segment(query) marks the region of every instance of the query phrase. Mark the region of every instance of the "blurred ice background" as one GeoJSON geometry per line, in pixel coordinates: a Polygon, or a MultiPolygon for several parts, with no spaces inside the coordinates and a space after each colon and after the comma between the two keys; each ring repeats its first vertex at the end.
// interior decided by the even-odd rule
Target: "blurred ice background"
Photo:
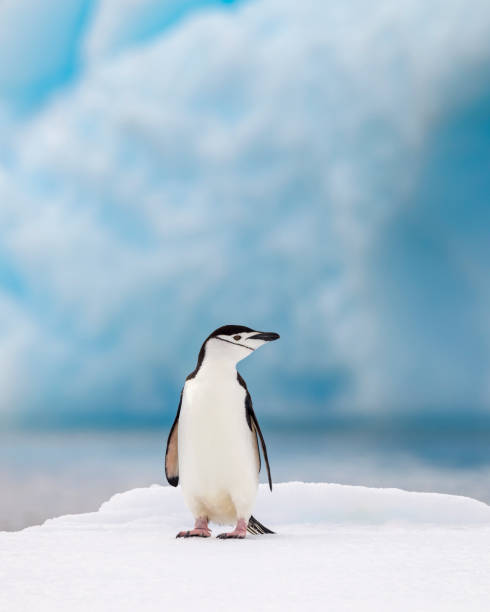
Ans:
{"type": "Polygon", "coordinates": [[[162,480],[163,445],[185,375],[192,370],[203,338],[221,323],[238,323],[281,333],[281,341],[241,364],[269,443],[275,480],[310,479],[461,493],[490,502],[490,7],[485,0],[382,1],[244,0],[2,0],[0,14],[0,528],[17,529],[55,514],[93,509],[113,492],[162,480]]]}

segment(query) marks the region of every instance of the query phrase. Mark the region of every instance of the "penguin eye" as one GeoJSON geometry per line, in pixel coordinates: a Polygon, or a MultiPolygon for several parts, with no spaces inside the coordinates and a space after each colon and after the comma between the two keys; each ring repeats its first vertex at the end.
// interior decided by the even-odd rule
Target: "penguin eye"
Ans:
{"type": "Polygon", "coordinates": [[[236,335],[232,338],[237,341],[241,339],[241,336],[240,335],[236,335]]]}

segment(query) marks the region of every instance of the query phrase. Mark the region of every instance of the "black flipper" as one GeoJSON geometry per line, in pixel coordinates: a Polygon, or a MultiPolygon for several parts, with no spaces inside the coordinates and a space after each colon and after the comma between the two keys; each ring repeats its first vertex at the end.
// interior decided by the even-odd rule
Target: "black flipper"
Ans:
{"type": "Polygon", "coordinates": [[[264,460],[266,465],[270,490],[272,491],[272,481],[266,445],[258,421],[254,412],[251,397],[248,391],[248,389],[244,380],[238,372],[237,374],[238,381],[242,387],[243,386],[246,392],[245,405],[247,422],[251,431],[255,431],[256,435],[260,438],[264,460]]]}
{"type": "Polygon", "coordinates": [[[171,486],[177,487],[179,482],[178,453],[178,424],[182,401],[183,390],[182,389],[177,413],[168,437],[165,458],[165,472],[167,480],[171,486]]]}
{"type": "Polygon", "coordinates": [[[255,535],[270,534],[276,533],[272,531],[259,522],[254,516],[251,516],[248,523],[247,530],[250,533],[255,535]]]}

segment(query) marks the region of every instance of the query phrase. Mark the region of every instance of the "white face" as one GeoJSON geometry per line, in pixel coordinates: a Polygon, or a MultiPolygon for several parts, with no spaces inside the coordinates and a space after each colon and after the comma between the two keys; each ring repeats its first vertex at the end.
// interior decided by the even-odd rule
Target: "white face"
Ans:
{"type": "Polygon", "coordinates": [[[251,354],[261,346],[279,338],[278,334],[271,332],[265,332],[252,331],[248,332],[240,332],[230,335],[221,334],[210,339],[206,344],[206,352],[208,356],[214,356],[229,360],[235,363],[245,358],[251,354]]]}

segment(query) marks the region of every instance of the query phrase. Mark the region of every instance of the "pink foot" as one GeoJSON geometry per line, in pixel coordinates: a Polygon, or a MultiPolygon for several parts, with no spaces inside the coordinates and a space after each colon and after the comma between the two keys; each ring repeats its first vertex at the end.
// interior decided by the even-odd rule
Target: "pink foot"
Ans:
{"type": "Polygon", "coordinates": [[[186,531],[182,531],[177,534],[176,538],[199,537],[211,537],[211,531],[208,526],[208,519],[205,517],[200,517],[196,519],[194,529],[186,531]]]}
{"type": "Polygon", "coordinates": [[[233,532],[222,533],[217,536],[217,538],[222,539],[243,539],[246,537],[247,529],[247,522],[243,519],[239,519],[233,532]]]}

